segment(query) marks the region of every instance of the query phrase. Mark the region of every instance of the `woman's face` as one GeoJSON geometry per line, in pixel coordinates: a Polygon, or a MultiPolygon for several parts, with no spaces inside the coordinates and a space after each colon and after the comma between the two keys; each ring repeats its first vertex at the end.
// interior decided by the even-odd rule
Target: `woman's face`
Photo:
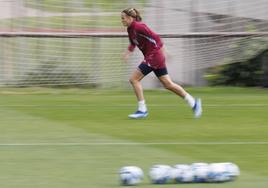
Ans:
{"type": "Polygon", "coordinates": [[[124,27],[125,26],[127,27],[130,26],[134,19],[130,16],[126,15],[123,11],[121,14],[121,21],[124,27]]]}

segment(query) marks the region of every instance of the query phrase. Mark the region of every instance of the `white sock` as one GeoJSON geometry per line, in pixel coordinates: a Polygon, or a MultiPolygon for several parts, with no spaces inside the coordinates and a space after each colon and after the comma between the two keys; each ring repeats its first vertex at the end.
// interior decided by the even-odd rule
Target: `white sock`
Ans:
{"type": "Polygon", "coordinates": [[[142,112],[146,112],[147,110],[146,103],[145,105],[145,100],[141,100],[143,101],[139,101],[138,104],[138,110],[142,112]]]}
{"type": "Polygon", "coordinates": [[[185,97],[184,98],[191,108],[193,108],[195,104],[195,100],[191,95],[187,93],[185,97]]]}

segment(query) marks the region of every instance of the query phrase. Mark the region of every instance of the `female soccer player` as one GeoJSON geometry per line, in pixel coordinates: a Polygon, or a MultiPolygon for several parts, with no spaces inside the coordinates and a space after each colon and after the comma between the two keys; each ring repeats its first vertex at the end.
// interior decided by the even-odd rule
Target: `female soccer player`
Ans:
{"type": "Polygon", "coordinates": [[[147,117],[148,113],[144,97],[143,90],[142,86],[140,82],[146,75],[153,71],[165,88],[173,92],[181,97],[186,100],[189,105],[192,109],[196,118],[200,117],[202,113],[201,99],[195,99],[180,86],[172,81],[168,74],[167,68],[165,62],[165,57],[164,53],[163,44],[159,36],[149,28],[141,21],[142,19],[140,13],[134,8],[127,8],[121,12],[121,19],[123,26],[126,26],[130,43],[127,50],[124,55],[125,60],[127,60],[129,56],[134,50],[136,46],[140,49],[144,56],[144,59],[138,67],[132,74],[130,78],[130,82],[132,85],[136,95],[138,102],[138,110],[134,113],[129,115],[129,118],[142,118],[147,117]]]}

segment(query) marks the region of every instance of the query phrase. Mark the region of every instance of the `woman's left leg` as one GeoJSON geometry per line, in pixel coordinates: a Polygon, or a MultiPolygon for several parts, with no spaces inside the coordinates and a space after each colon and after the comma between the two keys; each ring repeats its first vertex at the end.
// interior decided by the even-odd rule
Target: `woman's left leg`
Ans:
{"type": "Polygon", "coordinates": [[[186,100],[190,107],[193,109],[195,117],[197,118],[201,116],[202,114],[202,112],[201,99],[196,99],[193,97],[188,93],[179,85],[173,82],[167,73],[166,75],[160,76],[158,78],[165,88],[171,91],[179,96],[185,100],[186,100]]]}
{"type": "Polygon", "coordinates": [[[158,77],[158,78],[165,88],[173,92],[183,98],[185,98],[185,97],[187,94],[187,92],[179,85],[175,83],[170,79],[169,75],[165,75],[158,77]]]}

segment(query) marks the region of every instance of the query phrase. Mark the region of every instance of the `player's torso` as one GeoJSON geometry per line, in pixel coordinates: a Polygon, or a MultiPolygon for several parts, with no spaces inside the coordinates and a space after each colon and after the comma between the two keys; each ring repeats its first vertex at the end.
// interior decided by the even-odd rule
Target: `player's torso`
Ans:
{"type": "Polygon", "coordinates": [[[136,25],[128,30],[130,40],[140,49],[145,56],[158,50],[159,50],[160,47],[158,43],[159,40],[154,39],[158,37],[158,36],[147,27],[146,26],[145,24],[136,24],[136,25]],[[145,33],[140,33],[139,31],[141,27],[147,31],[145,35],[145,33]]]}

